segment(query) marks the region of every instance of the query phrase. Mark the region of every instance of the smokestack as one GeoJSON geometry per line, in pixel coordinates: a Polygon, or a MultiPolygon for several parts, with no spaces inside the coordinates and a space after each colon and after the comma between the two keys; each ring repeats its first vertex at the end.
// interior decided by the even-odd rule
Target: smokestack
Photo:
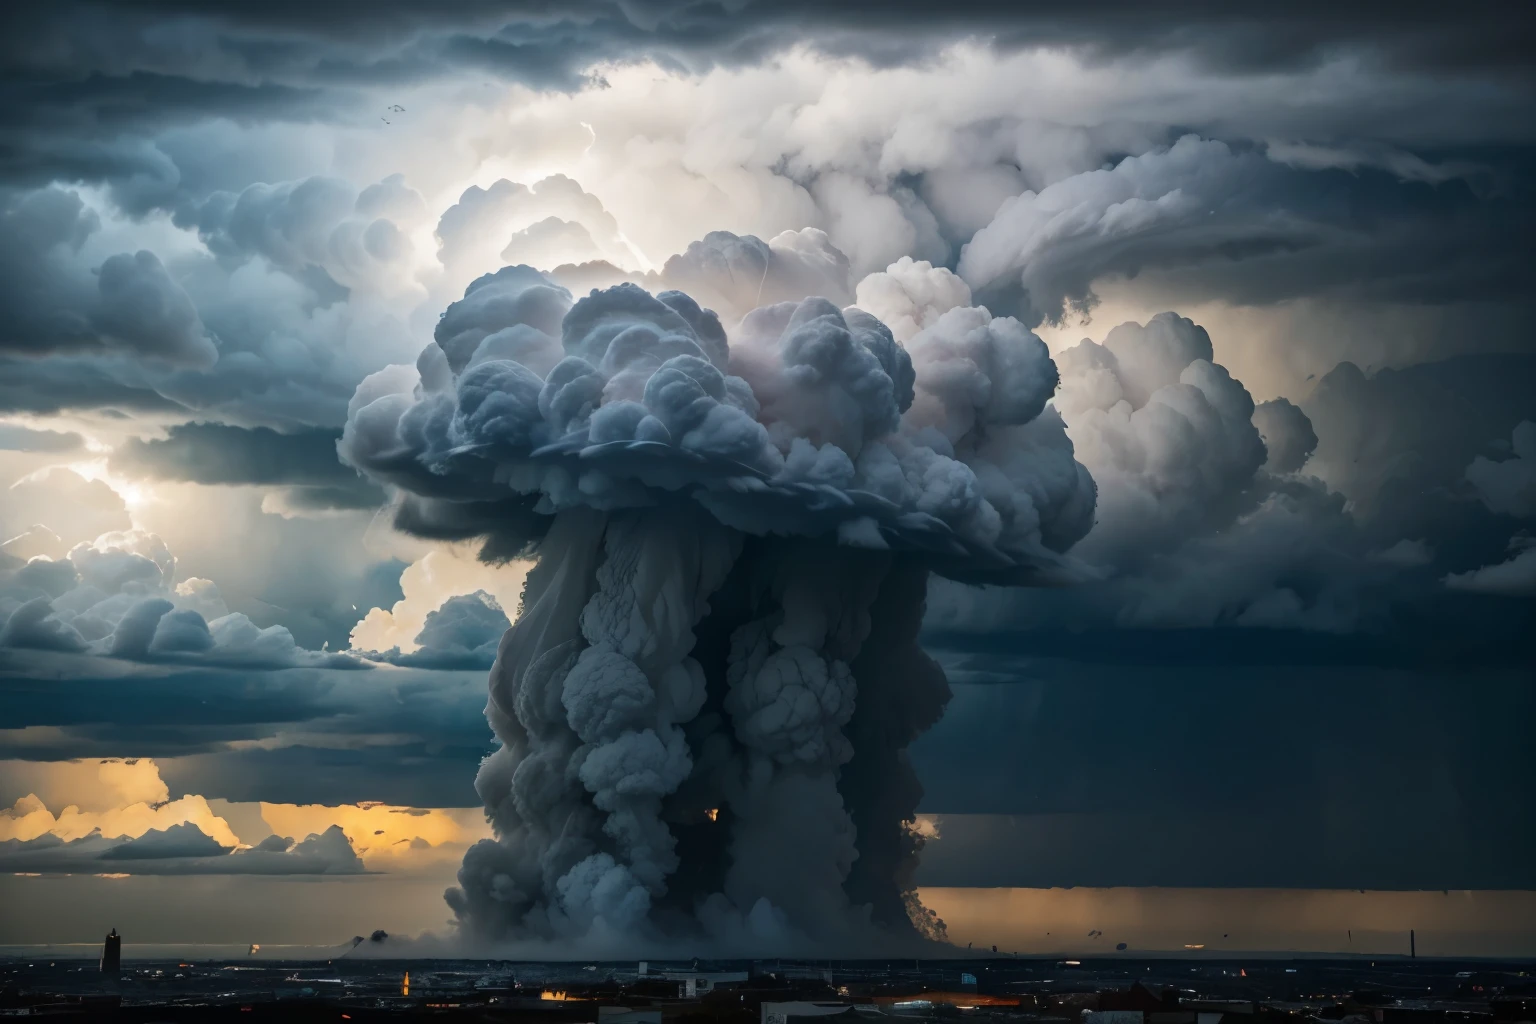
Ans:
{"type": "Polygon", "coordinates": [[[100,973],[116,976],[120,973],[121,955],[121,939],[114,927],[105,940],[103,952],[100,962],[100,973]]]}
{"type": "Polygon", "coordinates": [[[1415,932],[1412,928],[1410,931],[1410,954],[1411,958],[1416,958],[1416,939],[1415,932]]]}

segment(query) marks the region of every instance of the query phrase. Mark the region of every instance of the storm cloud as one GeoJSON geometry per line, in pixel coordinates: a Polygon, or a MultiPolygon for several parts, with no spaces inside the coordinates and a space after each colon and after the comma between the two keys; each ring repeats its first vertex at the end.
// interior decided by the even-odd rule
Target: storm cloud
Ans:
{"type": "Polygon", "coordinates": [[[131,438],[112,455],[111,465],[125,474],[214,485],[287,487],[286,501],[307,508],[376,508],[384,503],[384,492],[368,484],[339,462],[335,448],[341,432],[318,428],[283,434],[266,427],[245,428],[215,423],[191,423],[170,426],[164,439],[131,438]]]}

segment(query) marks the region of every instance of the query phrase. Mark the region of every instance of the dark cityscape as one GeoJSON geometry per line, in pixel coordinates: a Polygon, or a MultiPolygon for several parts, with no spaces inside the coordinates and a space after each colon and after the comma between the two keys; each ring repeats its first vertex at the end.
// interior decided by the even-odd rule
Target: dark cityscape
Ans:
{"type": "Polygon", "coordinates": [[[524,963],[507,961],[358,959],[233,961],[129,960],[120,969],[106,957],[99,966],[78,960],[0,960],[0,1014],[130,1022],[292,1020],[297,1021],[449,1019],[547,1024],[653,1024],[667,1022],[773,1024],[848,1013],[847,1021],[884,1017],[927,1022],[971,1020],[1060,1024],[1514,1024],[1536,1020],[1536,963],[1409,958],[1333,959],[1275,957],[1141,959],[1128,954],[1102,959],[804,960],[524,963]]]}

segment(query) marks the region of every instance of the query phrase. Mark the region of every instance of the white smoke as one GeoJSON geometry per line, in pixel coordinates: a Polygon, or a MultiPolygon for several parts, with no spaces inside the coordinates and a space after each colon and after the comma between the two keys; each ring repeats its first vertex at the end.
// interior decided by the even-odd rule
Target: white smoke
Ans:
{"type": "Polygon", "coordinates": [[[1019,322],[967,305],[963,285],[922,290],[926,265],[894,266],[882,302],[905,305],[904,344],[869,311],[803,295],[840,266],[810,232],[772,243],[712,236],[689,257],[704,279],[729,281],[737,263],[759,269],[767,303],[745,314],[730,332],[687,294],[619,284],[580,299],[529,267],[509,267],[475,281],[448,310],[414,370],[397,366],[366,379],[355,394],[339,449],[346,461],[399,491],[397,525],[429,536],[486,537],[485,558],[534,553],[521,607],[492,667],[487,716],[501,744],[476,779],[498,837],[470,849],[449,900],[465,933],[479,940],[560,940],[614,948],[701,935],[743,949],[869,946],[875,940],[916,943],[943,930],[911,893],[920,836],[912,826],[921,793],[904,748],[939,716],[949,693],[942,672],[916,645],[929,574],[1015,585],[1071,576],[1076,565],[1061,555],[1092,525],[1094,486],[1048,401],[1058,379],[1045,345],[1019,322]]]}
{"type": "Polygon", "coordinates": [[[1098,525],[1086,544],[1093,556],[1122,565],[1138,555],[1164,550],[1217,524],[1230,521],[1244,504],[1257,472],[1269,456],[1253,420],[1256,407],[1244,386],[1215,361],[1207,331],[1177,314],[1163,312],[1142,325],[1132,322],[1112,328],[1102,345],[1086,339],[1058,356],[1064,384],[1054,404],[1064,418],[1075,449],[1100,486],[1098,525]]]}

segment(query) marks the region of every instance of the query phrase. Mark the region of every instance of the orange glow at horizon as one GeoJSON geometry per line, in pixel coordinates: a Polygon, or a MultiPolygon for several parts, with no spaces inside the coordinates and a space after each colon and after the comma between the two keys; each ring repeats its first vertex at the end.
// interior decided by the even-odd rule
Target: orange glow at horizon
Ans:
{"type": "Polygon", "coordinates": [[[1155,950],[1202,956],[1253,950],[1355,953],[1409,953],[1409,929],[1417,929],[1419,955],[1470,956],[1536,955],[1536,892],[1523,890],[1378,891],[1291,889],[1091,888],[1057,889],[924,887],[917,892],[923,904],[945,922],[949,940],[962,946],[969,942],[1023,955],[1135,954],[1155,950]]]}

